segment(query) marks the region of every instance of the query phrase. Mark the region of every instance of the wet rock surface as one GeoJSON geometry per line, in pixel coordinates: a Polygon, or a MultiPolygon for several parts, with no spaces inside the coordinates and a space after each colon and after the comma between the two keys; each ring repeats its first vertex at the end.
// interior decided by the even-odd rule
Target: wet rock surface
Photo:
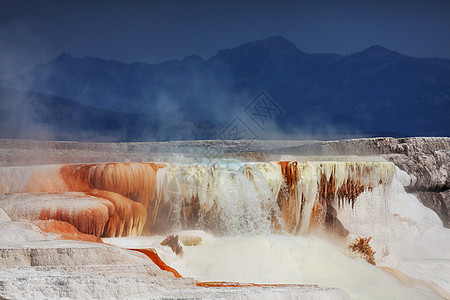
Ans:
{"type": "Polygon", "coordinates": [[[450,188],[450,138],[432,137],[416,137],[414,138],[384,138],[358,139],[337,141],[315,142],[303,145],[272,150],[271,153],[298,155],[379,155],[392,162],[411,176],[410,190],[444,190],[450,188]]]}
{"type": "Polygon", "coordinates": [[[434,210],[441,218],[446,227],[450,226],[450,221],[448,212],[450,200],[450,138],[442,137],[416,137],[414,138],[384,138],[362,139],[335,141],[317,142],[281,149],[271,150],[271,153],[297,155],[378,155],[393,163],[402,170],[406,171],[410,177],[410,183],[404,187],[409,192],[415,192],[424,205],[434,210]]]}
{"type": "Polygon", "coordinates": [[[193,278],[175,278],[173,274],[162,270],[148,258],[145,254],[97,242],[96,243],[70,240],[58,240],[65,237],[58,233],[43,231],[39,222],[12,221],[4,211],[0,208],[0,299],[166,299],[259,299],[263,298],[316,299],[330,298],[335,299],[349,299],[347,293],[340,289],[304,285],[266,286],[207,287],[197,286],[193,278]]]}
{"type": "Polygon", "coordinates": [[[404,187],[409,192],[415,192],[423,203],[434,210],[442,219],[445,226],[449,226],[448,212],[450,199],[450,137],[414,137],[412,138],[375,138],[326,141],[302,140],[304,141],[284,140],[201,140],[158,142],[126,143],[89,143],[58,141],[0,140],[0,166],[36,165],[51,164],[148,161],[177,162],[181,157],[188,158],[194,161],[213,162],[220,159],[230,160],[235,159],[247,161],[256,161],[267,160],[270,156],[291,155],[305,156],[312,155],[316,156],[325,155],[359,155],[363,156],[376,155],[394,163],[398,167],[408,173],[410,177],[410,183],[404,187]]]}
{"type": "MultiPolygon", "coordinates": [[[[82,242],[47,241],[48,236],[37,229],[30,223],[9,221],[0,211],[0,268],[0,297],[11,299],[36,298],[137,298],[229,298],[267,298],[282,297],[315,299],[319,298],[348,299],[343,290],[312,287],[243,287],[211,288],[197,287],[193,279],[175,279],[171,274],[160,270],[145,257],[133,255],[128,251],[99,244],[92,246],[82,242]]],[[[317,155],[377,155],[389,160],[408,173],[403,182],[409,191],[417,193],[425,205],[434,209],[448,227],[450,156],[450,138],[410,138],[406,139],[378,138],[327,142],[315,141],[189,141],[158,143],[125,143],[97,144],[91,143],[0,140],[0,166],[141,161],[177,161],[181,156],[196,161],[205,157],[212,162],[216,159],[240,159],[248,161],[266,160],[270,157],[317,155]]],[[[333,213],[330,209],[329,217],[332,222],[333,213]]]]}

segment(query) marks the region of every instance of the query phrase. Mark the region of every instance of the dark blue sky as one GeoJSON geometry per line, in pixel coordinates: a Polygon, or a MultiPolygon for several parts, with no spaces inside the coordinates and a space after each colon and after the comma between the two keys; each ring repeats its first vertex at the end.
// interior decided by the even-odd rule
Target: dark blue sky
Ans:
{"type": "Polygon", "coordinates": [[[48,61],[65,51],[78,58],[86,55],[128,62],[144,62],[153,63],[173,59],[179,59],[195,53],[207,59],[221,49],[234,47],[242,43],[280,34],[295,43],[302,51],[309,53],[327,53],[350,54],[376,44],[413,56],[450,58],[450,1],[383,0],[373,1],[333,1],[157,1],[37,1],[1,0],[0,5],[0,76],[19,72],[36,64],[48,61]]]}

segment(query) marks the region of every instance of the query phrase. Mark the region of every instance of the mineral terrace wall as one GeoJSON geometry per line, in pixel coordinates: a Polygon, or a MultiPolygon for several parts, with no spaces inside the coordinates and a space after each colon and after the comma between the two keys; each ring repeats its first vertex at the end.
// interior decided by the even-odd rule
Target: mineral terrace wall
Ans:
{"type": "Polygon", "coordinates": [[[59,141],[0,140],[0,166],[39,165],[48,164],[89,163],[114,162],[141,162],[145,161],[156,162],[176,162],[181,156],[193,159],[197,157],[208,157],[212,159],[237,157],[242,160],[255,161],[267,160],[271,156],[290,155],[304,156],[309,155],[376,155],[394,163],[398,167],[408,173],[410,177],[409,184],[406,188],[408,192],[415,193],[426,206],[432,208],[442,219],[446,227],[450,226],[449,210],[450,206],[450,138],[442,137],[417,137],[413,138],[379,138],[357,139],[334,141],[301,141],[283,140],[279,141],[245,140],[174,141],[168,142],[116,143],[87,143],[59,141]]]}

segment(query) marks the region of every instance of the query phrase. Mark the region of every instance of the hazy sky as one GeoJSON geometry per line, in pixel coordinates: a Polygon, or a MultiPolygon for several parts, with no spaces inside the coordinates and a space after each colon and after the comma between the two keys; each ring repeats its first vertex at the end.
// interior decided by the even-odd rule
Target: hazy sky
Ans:
{"type": "Polygon", "coordinates": [[[179,59],[195,53],[207,59],[221,49],[234,47],[242,43],[280,34],[292,41],[303,51],[309,53],[327,53],[350,54],[376,44],[413,56],[450,58],[450,1],[383,0],[373,1],[339,1],[335,0],[321,1],[111,1],[41,1],[0,0],[0,76],[22,71],[39,63],[47,62],[65,51],[78,58],[86,55],[128,62],[144,62],[153,63],[173,59],[179,59]]]}

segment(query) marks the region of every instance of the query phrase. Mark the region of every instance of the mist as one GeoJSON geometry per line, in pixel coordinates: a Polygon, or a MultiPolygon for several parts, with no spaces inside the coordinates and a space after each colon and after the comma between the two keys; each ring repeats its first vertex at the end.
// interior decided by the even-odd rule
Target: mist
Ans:
{"type": "Polygon", "coordinates": [[[443,17],[449,3],[437,1],[427,6],[416,1],[376,4],[345,1],[339,6],[330,1],[322,1],[318,4],[283,1],[276,7],[269,2],[242,4],[237,12],[235,3],[186,4],[177,2],[178,11],[168,4],[137,2],[133,5],[92,3],[41,1],[37,3],[22,1],[3,1],[0,12],[0,76],[1,138],[74,140],[79,141],[156,141],[198,139],[330,139],[382,136],[450,136],[450,85],[450,64],[448,59],[448,18],[443,17]],[[256,117],[247,108],[261,92],[267,93],[278,109],[256,117]],[[400,16],[394,13],[400,6],[403,12],[400,16]],[[445,58],[417,58],[410,55],[445,58]]]}

